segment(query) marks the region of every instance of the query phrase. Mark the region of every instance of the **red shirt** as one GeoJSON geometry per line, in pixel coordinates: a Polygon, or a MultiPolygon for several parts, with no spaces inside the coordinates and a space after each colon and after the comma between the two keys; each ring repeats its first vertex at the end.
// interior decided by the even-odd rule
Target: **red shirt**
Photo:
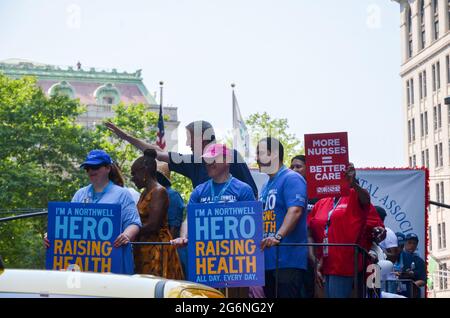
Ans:
{"type": "MultiPolygon", "coordinates": [[[[328,243],[334,243],[357,244],[360,242],[369,212],[370,206],[363,208],[358,201],[358,195],[354,189],[350,189],[350,195],[342,197],[331,216],[328,232],[328,243]]],[[[322,268],[322,273],[326,275],[354,276],[354,247],[328,247],[328,257],[323,257],[323,248],[316,248],[316,255],[319,259],[323,259],[322,268]]],[[[322,243],[325,235],[325,229],[328,218],[328,213],[333,209],[334,203],[334,198],[324,198],[317,202],[308,216],[308,225],[315,243],[322,243]]]]}

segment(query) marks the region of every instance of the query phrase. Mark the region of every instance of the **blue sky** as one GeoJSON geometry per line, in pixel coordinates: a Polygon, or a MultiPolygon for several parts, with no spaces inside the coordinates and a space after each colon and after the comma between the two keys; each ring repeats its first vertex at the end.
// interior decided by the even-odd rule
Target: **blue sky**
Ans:
{"type": "MultiPolygon", "coordinates": [[[[85,67],[100,67],[131,71],[142,69],[145,83],[150,92],[157,91],[160,79],[165,82],[164,104],[177,106],[181,128],[192,120],[207,119],[215,126],[219,136],[231,128],[231,83],[237,83],[236,92],[242,114],[246,116],[257,111],[266,111],[273,117],[289,119],[290,131],[302,139],[305,133],[349,131],[350,160],[360,167],[406,166],[401,100],[402,86],[399,74],[400,66],[399,4],[388,0],[142,0],[114,1],[86,0],[0,0],[0,60],[8,58],[23,58],[50,64],[74,65],[79,59],[85,67]]],[[[185,145],[184,130],[180,129],[180,146],[185,145]]]]}

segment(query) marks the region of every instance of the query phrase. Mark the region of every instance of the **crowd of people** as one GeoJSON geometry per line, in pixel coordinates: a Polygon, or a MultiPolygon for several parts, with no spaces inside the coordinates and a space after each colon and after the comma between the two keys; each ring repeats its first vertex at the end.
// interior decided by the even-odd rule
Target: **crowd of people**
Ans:
{"type": "MultiPolygon", "coordinates": [[[[122,232],[117,238],[113,246],[123,248],[123,266],[126,273],[150,274],[172,279],[185,279],[188,269],[186,246],[188,242],[187,219],[184,215],[185,206],[180,194],[171,188],[170,171],[179,173],[192,181],[193,191],[187,203],[223,203],[260,200],[263,204],[264,235],[260,245],[265,257],[265,286],[261,288],[233,289],[230,295],[234,297],[301,298],[323,297],[334,298],[364,297],[367,264],[379,264],[384,279],[390,283],[384,288],[379,287],[375,294],[420,297],[420,287],[424,286],[426,278],[425,263],[416,252],[418,240],[417,235],[396,233],[384,226],[386,211],[371,204],[369,193],[359,185],[354,166],[349,164],[345,173],[345,178],[350,187],[349,195],[312,200],[307,198],[307,185],[305,177],[307,164],[305,156],[299,155],[292,158],[290,167],[284,166],[285,154],[283,144],[273,136],[259,140],[256,151],[256,157],[260,172],[270,176],[259,193],[248,167],[237,151],[217,142],[213,127],[207,121],[197,121],[186,126],[187,144],[192,150],[191,155],[164,151],[157,146],[131,136],[112,123],[105,124],[118,137],[130,143],[143,151],[143,155],[134,162],[131,169],[131,180],[141,193],[125,187],[120,169],[106,152],[99,150],[92,150],[82,164],[91,183],[75,193],[72,202],[120,204],[122,209],[122,232]],[[149,242],[171,242],[170,246],[130,246],[132,241],[149,242]],[[281,243],[320,243],[315,246],[279,246],[278,261],[275,247],[281,243]],[[363,250],[356,255],[354,247],[347,244],[360,245],[363,250]],[[404,284],[405,279],[412,284],[404,284]]],[[[52,243],[45,237],[45,244],[48,248],[52,243]]]]}

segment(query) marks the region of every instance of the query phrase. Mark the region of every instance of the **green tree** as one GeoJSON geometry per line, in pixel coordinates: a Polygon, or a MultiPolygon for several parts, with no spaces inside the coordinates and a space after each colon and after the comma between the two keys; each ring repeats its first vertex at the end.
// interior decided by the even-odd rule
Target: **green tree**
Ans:
{"type": "Polygon", "coordinates": [[[248,126],[251,143],[255,148],[260,139],[270,136],[274,137],[280,140],[284,147],[285,153],[285,164],[290,166],[290,161],[293,156],[304,153],[304,149],[301,140],[296,137],[295,134],[289,133],[289,128],[288,119],[282,118],[272,118],[268,113],[264,112],[262,113],[256,113],[249,116],[246,121],[246,125],[248,126]]]}
{"type": "MultiPolygon", "coordinates": [[[[23,208],[46,208],[49,201],[69,201],[76,190],[86,183],[85,173],[79,169],[79,164],[84,158],[87,152],[96,145],[93,133],[75,123],[76,118],[85,110],[78,101],[62,96],[47,97],[36,84],[36,79],[29,77],[18,79],[12,79],[0,74],[0,202],[2,211],[23,208]]],[[[44,252],[41,235],[45,230],[46,218],[13,221],[0,224],[0,252],[6,264],[11,267],[42,268],[44,263],[44,252]]]]}

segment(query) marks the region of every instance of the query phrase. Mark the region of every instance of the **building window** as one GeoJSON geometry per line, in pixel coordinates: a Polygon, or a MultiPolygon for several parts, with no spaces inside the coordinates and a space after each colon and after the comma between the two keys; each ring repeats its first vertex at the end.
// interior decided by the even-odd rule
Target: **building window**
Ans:
{"type": "Polygon", "coordinates": [[[415,139],[415,120],[414,117],[411,121],[411,126],[412,140],[414,143],[415,139]]]}
{"type": "Polygon", "coordinates": [[[75,91],[74,89],[69,83],[65,81],[61,81],[61,82],[55,84],[50,87],[48,91],[48,95],[51,96],[57,96],[55,95],[62,96],[66,96],[72,99],[75,98],[75,91]]]}
{"type": "Polygon", "coordinates": [[[439,155],[438,150],[438,146],[437,143],[434,147],[435,153],[435,166],[436,168],[439,167],[439,155]]]}
{"type": "Polygon", "coordinates": [[[408,143],[411,143],[412,139],[411,134],[411,122],[412,121],[408,120],[408,126],[407,130],[408,136],[408,143]]]}
{"type": "Polygon", "coordinates": [[[429,249],[431,252],[432,248],[432,228],[430,225],[428,228],[428,235],[429,241],[428,239],[429,245],[429,249]]]}
{"type": "Polygon", "coordinates": [[[407,79],[406,86],[407,103],[408,107],[409,107],[414,104],[414,83],[413,79],[409,79],[408,81],[407,79]]]}
{"type": "Polygon", "coordinates": [[[440,290],[447,290],[448,288],[447,268],[447,264],[445,263],[441,264],[439,264],[439,286],[440,290]]]}
{"type": "Polygon", "coordinates": [[[440,195],[441,203],[445,203],[445,199],[444,195],[445,191],[444,188],[444,183],[445,182],[441,181],[440,186],[440,191],[441,191],[440,195]]]}
{"type": "Polygon", "coordinates": [[[411,58],[412,56],[413,51],[412,34],[412,12],[410,7],[408,5],[407,12],[407,21],[406,21],[408,33],[408,58],[411,58]]]}
{"type": "Polygon", "coordinates": [[[421,151],[421,162],[423,167],[425,167],[425,151],[421,151]]]}
{"type": "Polygon", "coordinates": [[[438,129],[438,125],[437,112],[437,108],[435,105],[433,108],[433,127],[435,131],[438,129]]]}
{"type": "Polygon", "coordinates": [[[443,165],[443,150],[442,143],[440,143],[435,145],[435,166],[436,168],[444,166],[443,165]]]}
{"type": "Polygon", "coordinates": [[[427,149],[426,148],[425,152],[426,168],[429,168],[430,167],[429,160],[429,150],[427,149]]]}
{"type": "Polygon", "coordinates": [[[426,71],[422,71],[424,72],[419,73],[419,91],[420,99],[427,97],[427,90],[426,71]]]}
{"type": "Polygon", "coordinates": [[[420,127],[421,137],[424,137],[425,133],[424,135],[424,115],[422,112],[420,115],[420,127]]]}
{"type": "Polygon", "coordinates": [[[448,24],[450,30],[450,0],[448,0],[448,24]]]}
{"type": "Polygon", "coordinates": [[[114,102],[114,98],[112,97],[103,97],[103,104],[112,105],[114,102]]]}
{"type": "Polygon", "coordinates": [[[420,3],[420,24],[419,24],[421,28],[421,49],[424,49],[425,47],[426,38],[425,29],[425,22],[424,17],[425,9],[424,0],[421,0],[420,3]]]}
{"type": "Polygon", "coordinates": [[[435,131],[442,127],[442,119],[439,118],[440,114],[439,113],[439,107],[440,105],[436,106],[433,106],[433,127],[435,131]]]}
{"type": "Polygon", "coordinates": [[[437,126],[438,128],[442,128],[442,117],[441,104],[438,104],[437,109],[437,126]]]}
{"type": "Polygon", "coordinates": [[[432,84],[433,92],[435,92],[437,87],[436,82],[436,67],[434,63],[432,66],[432,84]]]}
{"type": "Polygon", "coordinates": [[[422,99],[423,99],[424,95],[423,97],[423,80],[422,78],[423,74],[421,73],[419,73],[419,98],[422,99]]]}
{"type": "Polygon", "coordinates": [[[427,84],[426,71],[423,71],[423,91],[424,97],[427,97],[427,84]]]}
{"type": "Polygon", "coordinates": [[[120,101],[120,93],[118,89],[112,84],[110,82],[106,84],[99,87],[95,90],[94,95],[96,99],[98,104],[103,105],[114,105],[119,103],[120,101]]]}
{"type": "Polygon", "coordinates": [[[450,57],[448,54],[446,57],[446,70],[447,84],[450,84],[450,57]]]}
{"type": "Polygon", "coordinates": [[[446,263],[439,265],[439,282],[440,290],[445,291],[448,289],[448,285],[447,283],[448,281],[447,274],[448,276],[447,265],[446,263]]]}
{"type": "Polygon", "coordinates": [[[437,89],[440,89],[441,88],[440,73],[440,64],[439,60],[436,64],[436,83],[437,89]]]}
{"type": "Polygon", "coordinates": [[[429,112],[425,111],[424,116],[424,122],[425,132],[425,136],[429,135],[428,134],[428,113],[429,112]]]}
{"type": "Polygon", "coordinates": [[[436,202],[441,203],[440,194],[441,194],[440,189],[440,183],[438,183],[440,182],[436,183],[435,188],[436,186],[436,202]]]}
{"type": "Polygon", "coordinates": [[[438,248],[441,249],[445,249],[446,247],[446,235],[445,222],[438,224],[438,248]]]}
{"type": "Polygon", "coordinates": [[[434,21],[433,26],[434,24],[434,40],[437,40],[439,37],[439,21],[438,6],[438,2],[437,0],[433,0],[432,3],[434,21]]]}
{"type": "Polygon", "coordinates": [[[443,238],[442,242],[442,246],[445,250],[446,246],[446,228],[445,224],[446,225],[444,221],[442,224],[442,238],[443,238]]]}

